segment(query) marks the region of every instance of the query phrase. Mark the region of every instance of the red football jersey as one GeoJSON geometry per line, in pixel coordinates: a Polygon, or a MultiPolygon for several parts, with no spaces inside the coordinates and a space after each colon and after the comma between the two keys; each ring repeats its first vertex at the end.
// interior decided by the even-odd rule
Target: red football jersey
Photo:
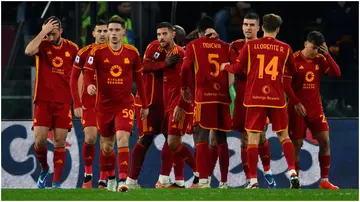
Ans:
{"type": "Polygon", "coordinates": [[[274,38],[268,37],[265,37],[247,42],[237,58],[238,63],[231,65],[226,65],[225,68],[228,72],[234,73],[247,72],[247,82],[245,91],[244,106],[249,107],[258,107],[281,108],[286,106],[285,96],[282,77],[286,67],[290,68],[291,72],[296,71],[291,48],[289,45],[274,38]]]}
{"type": "MultiPolygon", "coordinates": [[[[91,44],[79,50],[73,64],[73,67],[71,75],[70,83],[71,91],[74,103],[74,108],[78,108],[83,106],[82,105],[83,103],[86,108],[89,107],[94,106],[96,100],[94,96],[90,96],[84,88],[82,89],[82,93],[81,97],[79,96],[78,85],[78,79],[82,71],[85,64],[87,58],[91,50],[97,44],[91,44]]],[[[96,76],[94,72],[94,83],[96,80],[96,76]]]]}
{"type": "MultiPolygon", "coordinates": [[[[146,88],[147,97],[149,105],[153,103],[163,103],[163,82],[162,84],[163,76],[163,70],[165,67],[166,52],[161,46],[160,48],[160,44],[157,40],[153,40],[147,47],[144,55],[143,62],[143,77],[146,88]]],[[[135,102],[137,106],[142,106],[141,100],[137,91],[135,102]]]]}
{"type": "MultiPolygon", "coordinates": [[[[183,101],[181,94],[181,78],[180,73],[181,75],[182,60],[178,63],[177,63],[175,67],[168,67],[164,69],[163,82],[163,96],[165,111],[169,111],[175,109],[176,105],[181,107],[187,112],[191,112],[191,105],[183,101]]],[[[178,54],[183,58],[185,54],[185,51],[180,46],[176,45],[174,45],[173,49],[166,54],[178,54]]]]}
{"type": "Polygon", "coordinates": [[[202,37],[194,40],[189,43],[186,48],[186,52],[183,63],[181,76],[182,80],[182,88],[190,88],[192,91],[192,82],[190,78],[195,78],[195,103],[216,103],[231,104],[231,101],[229,93],[229,88],[228,73],[224,71],[220,71],[220,64],[234,60],[236,56],[235,50],[231,49],[230,45],[216,38],[202,37]],[[194,77],[191,76],[192,68],[195,75],[194,77]]]}
{"type": "Polygon", "coordinates": [[[39,52],[35,55],[36,59],[36,76],[34,92],[34,102],[38,101],[51,102],[71,104],[72,101],[70,89],[70,76],[71,74],[73,61],[75,60],[76,54],[78,50],[78,46],[74,43],[66,39],[62,39],[61,45],[57,46],[52,44],[46,39],[44,39],[39,46],[39,52]]]}
{"type": "Polygon", "coordinates": [[[127,44],[123,44],[119,51],[113,51],[108,43],[95,46],[89,54],[85,67],[84,76],[85,89],[87,89],[88,85],[93,84],[93,78],[94,70],[97,78],[96,83],[97,88],[96,99],[96,110],[103,112],[119,112],[125,104],[134,102],[134,98],[131,92],[132,90],[133,74],[134,76],[138,91],[144,108],[148,107],[142,75],[142,67],[138,50],[134,47],[127,44]]]}
{"type": "Polygon", "coordinates": [[[296,96],[304,106],[307,110],[308,114],[313,112],[316,113],[322,112],[322,105],[320,97],[320,84],[322,75],[327,73],[330,76],[335,76],[339,77],[341,74],[339,67],[329,54],[326,57],[321,54],[317,54],[314,59],[308,59],[304,57],[300,50],[293,54],[297,70],[297,74],[293,78],[292,84],[292,88],[296,96]]]}
{"type": "MultiPolygon", "coordinates": [[[[246,84],[246,74],[240,74],[236,75],[238,79],[237,78],[236,85],[236,89],[237,93],[236,96],[240,96],[242,101],[244,98],[244,96],[246,84]]],[[[240,39],[235,41],[230,44],[231,48],[235,51],[237,55],[239,55],[246,42],[245,39],[240,39]]]]}

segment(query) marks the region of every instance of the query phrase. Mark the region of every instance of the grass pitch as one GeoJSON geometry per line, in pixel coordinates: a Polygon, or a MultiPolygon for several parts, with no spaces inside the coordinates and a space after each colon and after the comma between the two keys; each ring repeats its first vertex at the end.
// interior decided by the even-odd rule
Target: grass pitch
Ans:
{"type": "Polygon", "coordinates": [[[280,200],[330,200],[334,201],[347,200],[359,200],[359,192],[355,189],[345,189],[334,191],[329,190],[311,189],[290,190],[288,189],[267,189],[247,190],[238,188],[236,189],[157,189],[143,189],[131,190],[126,193],[117,193],[109,192],[105,190],[92,189],[1,189],[1,200],[27,200],[32,201],[47,200],[82,200],[89,201],[96,200],[100,201],[107,200],[160,200],[178,200],[185,200],[187,201],[194,200],[273,200],[279,201],[280,200]]]}

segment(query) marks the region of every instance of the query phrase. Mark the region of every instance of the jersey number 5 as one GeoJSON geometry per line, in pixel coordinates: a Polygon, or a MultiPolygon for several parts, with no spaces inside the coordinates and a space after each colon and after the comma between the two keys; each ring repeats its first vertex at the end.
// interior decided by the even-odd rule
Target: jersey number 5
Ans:
{"type": "MultiPolygon", "coordinates": [[[[276,56],[275,55],[267,65],[265,68],[265,74],[270,75],[271,75],[271,80],[276,80],[276,78],[278,75],[278,70],[277,72],[278,66],[278,57],[276,56]]],[[[260,60],[259,69],[260,67],[259,72],[258,78],[262,79],[263,77],[264,71],[265,55],[263,54],[258,54],[257,57],[260,60]]]]}
{"type": "Polygon", "coordinates": [[[208,54],[208,61],[209,63],[214,65],[215,67],[215,72],[212,72],[209,74],[215,77],[217,77],[219,74],[220,67],[219,63],[214,59],[218,59],[219,57],[219,55],[217,54],[208,54]]]}

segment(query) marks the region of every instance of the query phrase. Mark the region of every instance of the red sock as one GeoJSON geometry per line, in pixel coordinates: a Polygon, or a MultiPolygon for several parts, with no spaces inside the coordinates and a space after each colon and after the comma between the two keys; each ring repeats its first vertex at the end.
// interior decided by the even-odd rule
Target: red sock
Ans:
{"type": "Polygon", "coordinates": [[[230,155],[227,142],[223,144],[218,145],[217,151],[219,158],[220,169],[221,175],[221,182],[227,182],[227,178],[229,166],[229,161],[230,155]]]}
{"type": "Polygon", "coordinates": [[[299,174],[300,166],[300,162],[299,161],[295,161],[295,169],[298,176],[299,174]]]}
{"type": "Polygon", "coordinates": [[[117,164],[118,166],[118,178],[119,180],[123,180],[127,178],[128,168],[128,164],[130,163],[129,159],[130,159],[129,149],[128,146],[124,146],[126,147],[119,147],[118,150],[117,164]]]}
{"type": "Polygon", "coordinates": [[[182,144],[179,144],[175,150],[174,153],[175,156],[180,156],[180,158],[184,159],[184,161],[192,170],[194,173],[196,170],[196,165],[195,160],[191,152],[188,148],[188,147],[182,144]]]}
{"type": "Polygon", "coordinates": [[[258,150],[263,166],[265,172],[270,170],[270,147],[266,138],[264,142],[265,143],[259,144],[259,152],[258,150]]]}
{"type": "Polygon", "coordinates": [[[174,157],[174,161],[173,165],[174,169],[175,180],[184,180],[184,166],[185,162],[184,162],[183,158],[180,157],[182,156],[176,155],[174,157]]]}
{"type": "Polygon", "coordinates": [[[249,167],[247,158],[247,154],[248,150],[247,146],[241,146],[241,159],[244,172],[246,176],[246,179],[250,179],[249,167]]]}
{"type": "MultiPolygon", "coordinates": [[[[194,149],[194,157],[196,163],[196,157],[197,153],[196,150],[196,146],[194,149]]],[[[195,169],[196,171],[194,172],[198,172],[197,164],[195,169]]]]}
{"type": "Polygon", "coordinates": [[[199,179],[208,179],[209,174],[208,165],[209,152],[208,145],[208,141],[203,141],[196,144],[197,155],[196,158],[196,164],[198,169],[199,175],[199,179]]]}
{"type": "Polygon", "coordinates": [[[41,166],[41,170],[48,170],[49,168],[49,166],[47,162],[47,151],[48,151],[46,146],[38,148],[34,143],[34,145],[35,153],[37,158],[39,161],[41,166]]]}
{"type": "Polygon", "coordinates": [[[100,176],[99,180],[104,181],[106,181],[107,177],[107,173],[105,171],[101,171],[101,165],[100,167],[100,176]]]}
{"type": "Polygon", "coordinates": [[[135,180],[138,179],[140,173],[145,157],[147,150],[140,142],[137,142],[132,152],[132,163],[131,163],[129,176],[130,178],[135,180]]]}
{"type": "Polygon", "coordinates": [[[257,172],[258,154],[258,145],[256,144],[248,144],[248,148],[247,155],[248,153],[247,159],[248,157],[249,174],[249,178],[257,178],[257,172]]]}
{"type": "Polygon", "coordinates": [[[321,172],[321,178],[328,178],[328,174],[330,169],[330,155],[326,155],[322,156],[319,155],[319,160],[321,172]]]}
{"type": "Polygon", "coordinates": [[[216,164],[218,157],[218,150],[217,146],[210,146],[209,149],[209,157],[210,155],[209,162],[209,176],[211,176],[213,172],[216,165],[216,164]]]}
{"type": "Polygon", "coordinates": [[[107,153],[101,149],[100,156],[100,167],[102,171],[106,172],[107,176],[111,176],[109,177],[115,176],[115,168],[116,156],[114,150],[109,153],[107,153]]]}
{"type": "Polygon", "coordinates": [[[169,176],[172,166],[173,160],[173,156],[172,152],[169,147],[167,142],[165,140],[165,142],[162,149],[161,155],[162,161],[160,173],[162,175],[169,176]]]}
{"type": "Polygon", "coordinates": [[[84,143],[82,149],[82,153],[84,161],[85,171],[86,174],[92,174],[92,166],[93,160],[95,156],[95,145],[91,145],[85,142],[84,143]]]}
{"type": "Polygon", "coordinates": [[[288,166],[288,170],[296,169],[295,168],[295,163],[294,148],[292,143],[290,139],[286,139],[281,142],[284,155],[286,159],[288,166]]]}
{"type": "Polygon", "coordinates": [[[54,150],[53,163],[54,161],[54,172],[53,183],[60,183],[61,179],[61,177],[65,162],[66,158],[66,151],[65,147],[55,147],[54,150]]]}

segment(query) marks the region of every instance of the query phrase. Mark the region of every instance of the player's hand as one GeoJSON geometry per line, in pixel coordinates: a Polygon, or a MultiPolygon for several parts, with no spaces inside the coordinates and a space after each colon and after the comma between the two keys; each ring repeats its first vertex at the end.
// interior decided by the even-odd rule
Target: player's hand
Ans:
{"type": "Polygon", "coordinates": [[[192,103],[191,98],[191,93],[189,88],[185,89],[182,89],[181,91],[182,97],[184,101],[191,104],[192,103]]]}
{"type": "Polygon", "coordinates": [[[147,117],[149,113],[149,109],[148,108],[146,109],[141,108],[140,111],[140,116],[141,120],[145,120],[147,117]]]}
{"type": "Polygon", "coordinates": [[[79,108],[75,108],[74,111],[76,117],[81,118],[82,116],[82,109],[80,106],[79,108]]]}
{"type": "Polygon", "coordinates": [[[293,107],[295,107],[295,110],[298,115],[303,117],[306,116],[306,110],[304,106],[300,103],[298,104],[297,104],[293,107]]]}
{"type": "Polygon", "coordinates": [[[184,109],[182,107],[176,106],[173,113],[173,120],[176,122],[180,120],[184,112],[184,109]]]}
{"type": "Polygon", "coordinates": [[[44,25],[42,27],[42,31],[46,33],[46,34],[52,31],[53,29],[58,28],[59,28],[59,23],[55,20],[51,19],[53,20],[51,20],[44,25]]]}
{"type": "Polygon", "coordinates": [[[166,61],[166,65],[167,67],[171,67],[175,66],[179,61],[180,63],[181,57],[179,54],[171,54],[171,55],[167,57],[166,61]]]}
{"type": "Polygon", "coordinates": [[[224,71],[225,70],[225,66],[231,63],[222,63],[220,67],[220,71],[224,71]]]}
{"type": "Polygon", "coordinates": [[[329,54],[329,50],[326,44],[326,42],[322,42],[324,43],[320,46],[320,50],[324,53],[322,54],[327,55],[329,54]]]}
{"type": "Polygon", "coordinates": [[[88,86],[87,90],[88,94],[92,96],[96,95],[96,89],[95,85],[92,84],[88,86]]]}
{"type": "Polygon", "coordinates": [[[211,28],[209,28],[205,30],[205,36],[212,38],[218,38],[219,36],[217,32],[213,29],[211,28]]]}

